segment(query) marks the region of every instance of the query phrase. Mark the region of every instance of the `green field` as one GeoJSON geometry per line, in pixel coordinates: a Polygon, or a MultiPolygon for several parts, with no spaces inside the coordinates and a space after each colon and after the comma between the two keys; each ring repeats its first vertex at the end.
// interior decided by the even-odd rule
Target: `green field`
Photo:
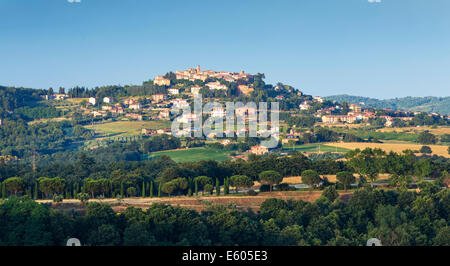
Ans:
{"type": "Polygon", "coordinates": [[[407,133],[401,132],[381,132],[375,131],[372,129],[333,129],[334,131],[342,133],[349,133],[363,139],[367,139],[370,137],[376,138],[380,140],[401,141],[413,142],[417,142],[418,138],[418,134],[407,133]]]}
{"type": "Polygon", "coordinates": [[[177,162],[188,162],[206,160],[211,160],[222,161],[231,159],[230,155],[231,151],[218,151],[211,149],[202,147],[198,148],[183,149],[166,151],[155,152],[151,153],[150,158],[154,158],[163,155],[169,156],[173,160],[177,162]]]}
{"type": "Polygon", "coordinates": [[[93,126],[92,125],[84,126],[89,129],[93,129],[96,133],[104,135],[106,137],[110,136],[115,137],[130,136],[141,135],[141,131],[143,128],[150,129],[163,129],[170,128],[170,121],[160,120],[155,121],[121,121],[109,122],[101,124],[97,124],[93,126]]]}
{"type": "Polygon", "coordinates": [[[304,144],[306,145],[299,145],[291,146],[285,145],[283,146],[283,150],[287,151],[291,151],[293,150],[303,152],[319,152],[319,145],[320,145],[320,152],[333,152],[344,153],[349,151],[349,149],[342,148],[336,147],[320,144],[304,144]]]}

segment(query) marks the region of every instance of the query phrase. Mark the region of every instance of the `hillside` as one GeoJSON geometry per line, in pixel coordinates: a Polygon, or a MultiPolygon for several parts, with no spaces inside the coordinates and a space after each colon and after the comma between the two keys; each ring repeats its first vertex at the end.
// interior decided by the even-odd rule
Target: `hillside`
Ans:
{"type": "Polygon", "coordinates": [[[421,111],[428,112],[436,112],[442,114],[450,114],[450,97],[407,97],[390,99],[382,100],[371,98],[359,96],[353,96],[343,94],[345,95],[337,95],[324,97],[325,99],[330,100],[334,100],[338,102],[346,102],[350,103],[357,104],[364,102],[365,106],[369,107],[373,107],[378,109],[385,108],[397,110],[421,111]]]}

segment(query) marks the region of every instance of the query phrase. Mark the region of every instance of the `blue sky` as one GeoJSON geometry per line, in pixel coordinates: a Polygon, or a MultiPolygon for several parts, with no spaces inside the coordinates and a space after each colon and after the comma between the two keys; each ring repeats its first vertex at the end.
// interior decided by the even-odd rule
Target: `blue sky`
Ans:
{"type": "Polygon", "coordinates": [[[159,74],[201,65],[203,69],[265,73],[267,83],[284,82],[313,95],[348,94],[384,98],[408,96],[450,96],[450,0],[382,0],[378,3],[371,3],[367,0],[280,0],[276,1],[250,0],[228,1],[200,0],[185,1],[127,0],[82,0],[78,3],[71,3],[67,0],[0,0],[0,84],[38,88],[85,86],[90,87],[114,84],[139,84],[159,74]]]}

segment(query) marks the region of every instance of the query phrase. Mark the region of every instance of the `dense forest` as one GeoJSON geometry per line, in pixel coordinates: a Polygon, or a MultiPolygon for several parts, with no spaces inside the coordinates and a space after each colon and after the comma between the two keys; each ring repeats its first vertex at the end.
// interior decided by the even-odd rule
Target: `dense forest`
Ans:
{"type": "Polygon", "coordinates": [[[390,99],[382,100],[371,98],[359,96],[341,95],[336,95],[332,96],[323,97],[329,100],[336,101],[341,103],[344,102],[355,104],[359,104],[364,101],[365,106],[379,109],[383,109],[383,108],[395,110],[415,111],[432,112],[436,112],[442,114],[450,115],[450,97],[407,97],[390,99]]]}
{"type": "Polygon", "coordinates": [[[146,210],[129,206],[124,213],[116,214],[109,205],[95,202],[87,203],[86,215],[82,216],[74,212],[67,214],[51,209],[45,204],[40,204],[25,198],[11,198],[0,204],[0,245],[30,246],[35,245],[65,245],[66,240],[73,237],[80,239],[82,245],[103,246],[123,245],[129,246],[176,245],[213,246],[284,245],[317,246],[321,245],[340,246],[363,246],[370,237],[379,238],[384,246],[439,246],[450,246],[450,227],[449,223],[450,207],[450,192],[433,183],[424,183],[419,193],[403,190],[379,190],[366,187],[357,190],[346,204],[339,199],[335,189],[330,186],[316,202],[270,199],[262,203],[259,213],[237,210],[235,206],[210,205],[207,210],[200,213],[189,209],[160,204],[154,204],[146,210]]]}

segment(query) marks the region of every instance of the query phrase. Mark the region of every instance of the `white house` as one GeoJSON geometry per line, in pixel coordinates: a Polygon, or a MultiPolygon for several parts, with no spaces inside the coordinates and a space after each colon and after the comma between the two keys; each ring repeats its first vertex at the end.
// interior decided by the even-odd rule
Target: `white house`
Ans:
{"type": "Polygon", "coordinates": [[[112,103],[112,99],[109,97],[104,97],[103,100],[104,103],[112,103]]]}
{"type": "Polygon", "coordinates": [[[211,90],[227,90],[227,86],[222,84],[219,84],[221,83],[217,81],[215,82],[210,82],[205,85],[211,90]]]}
{"type": "Polygon", "coordinates": [[[133,103],[135,104],[130,104],[129,107],[131,109],[138,110],[142,108],[142,105],[139,103],[133,103]]]}
{"type": "Polygon", "coordinates": [[[174,99],[170,101],[173,105],[179,108],[187,107],[189,106],[189,102],[188,104],[187,100],[183,99],[174,99]]]}
{"type": "Polygon", "coordinates": [[[169,88],[168,91],[169,94],[174,95],[179,94],[179,89],[175,88],[169,88]]]}
{"type": "Polygon", "coordinates": [[[315,96],[314,99],[316,101],[322,103],[324,102],[324,99],[319,96],[315,96]]]}
{"type": "Polygon", "coordinates": [[[96,103],[96,98],[92,97],[90,97],[88,101],[89,103],[90,104],[95,105],[96,103]]]}

